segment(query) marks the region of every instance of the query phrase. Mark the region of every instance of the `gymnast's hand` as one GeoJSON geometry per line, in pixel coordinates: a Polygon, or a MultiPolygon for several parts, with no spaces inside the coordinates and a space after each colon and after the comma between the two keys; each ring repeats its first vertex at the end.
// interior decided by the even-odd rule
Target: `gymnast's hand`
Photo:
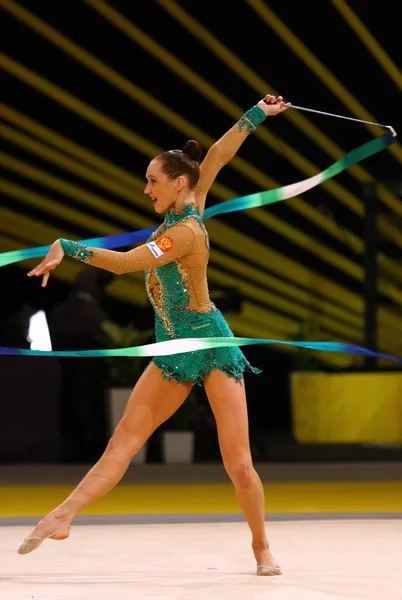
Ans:
{"type": "Polygon", "coordinates": [[[61,262],[64,256],[64,251],[61,245],[60,240],[56,240],[51,246],[49,251],[47,255],[41,263],[36,267],[28,273],[28,277],[36,276],[37,277],[43,275],[42,287],[46,287],[50,275],[50,271],[55,269],[61,262]]]}
{"type": "Polygon", "coordinates": [[[280,113],[285,111],[289,107],[286,107],[282,96],[275,97],[275,96],[268,94],[263,99],[258,102],[258,106],[264,111],[267,116],[274,116],[280,113]]]}

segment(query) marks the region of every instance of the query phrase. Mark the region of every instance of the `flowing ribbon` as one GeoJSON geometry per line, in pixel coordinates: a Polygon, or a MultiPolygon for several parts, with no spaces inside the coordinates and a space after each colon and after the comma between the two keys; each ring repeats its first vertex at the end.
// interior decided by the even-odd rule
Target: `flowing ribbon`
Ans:
{"type": "MultiPolygon", "coordinates": [[[[128,348],[101,350],[61,351],[45,351],[0,347],[0,355],[50,356],[67,357],[92,357],[125,356],[137,357],[164,356],[221,347],[240,346],[259,344],[280,344],[327,352],[339,352],[384,358],[402,364],[402,359],[394,356],[375,352],[362,347],[336,342],[308,342],[272,340],[268,339],[220,337],[221,338],[189,338],[162,342],[128,348]]],[[[397,137],[389,130],[387,133],[353,150],[323,171],[312,177],[293,184],[268,191],[260,192],[221,203],[205,210],[204,219],[231,212],[268,205],[299,195],[340,173],[352,165],[381,151],[395,142],[397,137]]],[[[143,242],[155,231],[156,227],[117,235],[82,240],[86,245],[110,249],[143,242]]],[[[0,267],[30,258],[45,256],[51,246],[42,246],[36,248],[26,249],[0,254],[0,267]]]]}
{"type": "MultiPolygon", "coordinates": [[[[326,169],[316,175],[302,181],[272,190],[254,193],[221,203],[206,209],[203,216],[203,220],[219,215],[242,210],[264,206],[288,199],[301,194],[344,171],[349,167],[381,151],[395,142],[396,138],[390,130],[387,133],[353,150],[326,169]]],[[[147,240],[157,227],[154,227],[132,232],[103,237],[85,239],[80,242],[89,246],[110,249],[141,243],[147,240]]],[[[15,263],[23,260],[45,256],[49,250],[50,245],[33,248],[7,252],[0,255],[0,267],[15,263]]]]}
{"type": "Polygon", "coordinates": [[[127,348],[96,350],[50,351],[30,350],[4,347],[0,347],[0,354],[13,355],[36,356],[69,357],[109,357],[113,356],[128,357],[142,357],[163,356],[224,347],[235,347],[262,344],[266,345],[279,344],[327,352],[339,352],[384,358],[402,365],[402,359],[391,355],[374,352],[365,348],[344,343],[330,342],[314,342],[282,341],[256,338],[216,337],[212,338],[183,338],[127,348]]]}

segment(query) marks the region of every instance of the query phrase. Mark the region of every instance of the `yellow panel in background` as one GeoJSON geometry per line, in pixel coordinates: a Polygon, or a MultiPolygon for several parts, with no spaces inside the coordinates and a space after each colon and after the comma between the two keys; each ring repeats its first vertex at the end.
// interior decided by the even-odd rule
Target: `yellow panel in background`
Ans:
{"type": "Polygon", "coordinates": [[[306,373],[299,372],[292,375],[292,403],[294,434],[297,441],[301,443],[357,443],[380,444],[402,444],[402,373],[370,373],[348,374],[306,373]]]}
{"type": "MultiPolygon", "coordinates": [[[[279,483],[264,484],[265,494],[265,510],[269,513],[333,512],[337,513],[382,512],[402,512],[402,482],[279,483]]],[[[240,512],[232,484],[148,484],[146,485],[120,485],[107,495],[83,511],[82,515],[185,514],[227,514],[240,512]]],[[[17,486],[0,488],[0,517],[38,517],[47,513],[67,497],[73,489],[71,486],[17,486]]]]}

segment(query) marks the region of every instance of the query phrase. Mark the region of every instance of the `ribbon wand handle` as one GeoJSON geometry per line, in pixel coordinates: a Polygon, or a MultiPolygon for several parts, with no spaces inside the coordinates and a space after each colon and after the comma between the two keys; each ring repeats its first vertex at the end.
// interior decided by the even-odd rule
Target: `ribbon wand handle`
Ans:
{"type": "Polygon", "coordinates": [[[291,108],[303,111],[310,112],[322,115],[334,117],[361,123],[382,127],[387,129],[391,131],[393,138],[397,136],[396,132],[392,126],[367,121],[345,116],[326,112],[294,105],[290,103],[285,103],[286,108],[291,108]]]}

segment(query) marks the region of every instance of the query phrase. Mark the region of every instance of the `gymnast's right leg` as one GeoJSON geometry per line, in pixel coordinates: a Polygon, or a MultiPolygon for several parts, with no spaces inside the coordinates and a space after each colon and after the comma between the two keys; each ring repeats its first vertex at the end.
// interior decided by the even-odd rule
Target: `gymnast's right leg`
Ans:
{"type": "Polygon", "coordinates": [[[123,416],[100,459],[91,469],[66,500],[42,519],[18,549],[19,554],[25,554],[37,548],[45,538],[62,539],[68,537],[70,524],[76,515],[84,508],[109,492],[123,477],[133,456],[138,452],[153,432],[179,408],[189,394],[192,386],[191,382],[183,384],[165,380],[160,370],[152,362],[136,384],[130,396],[123,416]]]}

